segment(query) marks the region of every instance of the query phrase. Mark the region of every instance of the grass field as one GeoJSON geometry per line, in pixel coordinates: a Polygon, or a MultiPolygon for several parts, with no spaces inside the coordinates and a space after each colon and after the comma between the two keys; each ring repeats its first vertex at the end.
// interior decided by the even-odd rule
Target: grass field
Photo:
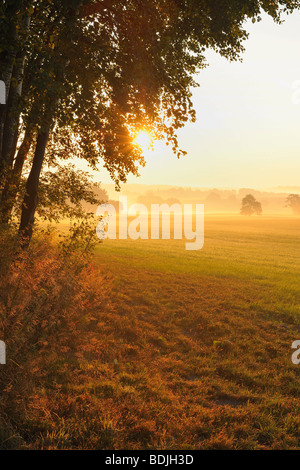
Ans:
{"type": "Polygon", "coordinates": [[[37,448],[176,449],[299,449],[299,417],[300,367],[291,363],[292,342],[300,338],[300,291],[299,278],[300,256],[299,244],[300,220],[296,218],[244,218],[225,216],[206,216],[205,225],[205,245],[201,251],[185,251],[183,241],[163,240],[128,241],[108,240],[98,247],[96,253],[97,262],[112,279],[112,303],[96,315],[94,328],[100,335],[82,360],[75,379],[61,381],[56,392],[39,391],[37,399],[49,413],[38,412],[27,424],[34,436],[31,446],[37,448]]]}

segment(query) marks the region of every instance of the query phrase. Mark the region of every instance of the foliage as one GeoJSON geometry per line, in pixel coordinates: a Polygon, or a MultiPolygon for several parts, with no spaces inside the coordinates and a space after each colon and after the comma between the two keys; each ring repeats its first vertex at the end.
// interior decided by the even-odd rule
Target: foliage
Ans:
{"type": "MultiPolygon", "coordinates": [[[[54,169],[43,172],[40,180],[39,197],[37,208],[38,221],[45,221],[57,223],[66,219],[77,220],[82,220],[88,217],[92,218],[95,212],[93,209],[104,201],[100,197],[105,197],[106,193],[98,184],[92,183],[89,173],[76,169],[73,164],[63,165],[56,165],[54,169]]],[[[14,218],[20,214],[22,202],[22,195],[25,190],[25,180],[22,178],[22,184],[19,188],[18,195],[13,216],[14,218]]]]}
{"type": "Polygon", "coordinates": [[[296,194],[291,194],[287,197],[286,202],[286,207],[290,207],[296,215],[300,215],[300,195],[296,194]]]}
{"type": "Polygon", "coordinates": [[[253,195],[249,194],[242,199],[241,215],[245,215],[250,216],[254,214],[259,215],[263,214],[262,213],[262,208],[261,203],[257,201],[253,195]]]}

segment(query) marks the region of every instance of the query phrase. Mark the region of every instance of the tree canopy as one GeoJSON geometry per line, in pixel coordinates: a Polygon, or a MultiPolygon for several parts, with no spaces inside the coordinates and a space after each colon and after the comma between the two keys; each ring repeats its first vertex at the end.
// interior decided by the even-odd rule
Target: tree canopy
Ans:
{"type": "Polygon", "coordinates": [[[251,194],[247,194],[242,200],[241,214],[250,216],[254,214],[259,215],[263,214],[262,213],[262,207],[260,202],[256,200],[254,196],[251,194]]]}
{"type": "Polygon", "coordinates": [[[300,195],[298,194],[290,194],[286,199],[286,206],[291,208],[295,215],[300,215],[300,195]]]}

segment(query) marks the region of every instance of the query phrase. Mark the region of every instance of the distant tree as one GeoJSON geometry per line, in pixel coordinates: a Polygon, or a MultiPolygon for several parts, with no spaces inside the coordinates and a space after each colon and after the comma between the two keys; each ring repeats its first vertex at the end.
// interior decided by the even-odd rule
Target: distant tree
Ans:
{"type": "Polygon", "coordinates": [[[286,199],[286,207],[290,207],[296,215],[300,215],[300,195],[296,194],[290,194],[286,199]]]}
{"type": "Polygon", "coordinates": [[[260,202],[258,202],[252,194],[247,194],[242,200],[242,205],[240,213],[243,215],[246,215],[250,216],[254,214],[259,215],[261,215],[262,211],[262,207],[260,202]]]}

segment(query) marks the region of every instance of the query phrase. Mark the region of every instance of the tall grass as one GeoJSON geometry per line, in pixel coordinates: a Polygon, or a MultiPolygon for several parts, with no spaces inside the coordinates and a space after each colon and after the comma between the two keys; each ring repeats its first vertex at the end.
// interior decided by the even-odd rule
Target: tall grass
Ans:
{"type": "Polygon", "coordinates": [[[98,313],[109,307],[110,299],[110,282],[92,262],[90,257],[91,247],[87,236],[82,237],[76,225],[71,234],[59,244],[48,234],[44,233],[37,236],[27,251],[20,251],[17,238],[11,230],[1,230],[0,238],[0,339],[6,341],[7,365],[0,365],[0,447],[5,448],[14,448],[22,446],[23,439],[26,435],[26,420],[29,404],[38,389],[45,387],[51,392],[55,381],[72,381],[72,375],[77,373],[80,359],[89,353],[89,349],[95,335],[93,326],[98,313]]]}

